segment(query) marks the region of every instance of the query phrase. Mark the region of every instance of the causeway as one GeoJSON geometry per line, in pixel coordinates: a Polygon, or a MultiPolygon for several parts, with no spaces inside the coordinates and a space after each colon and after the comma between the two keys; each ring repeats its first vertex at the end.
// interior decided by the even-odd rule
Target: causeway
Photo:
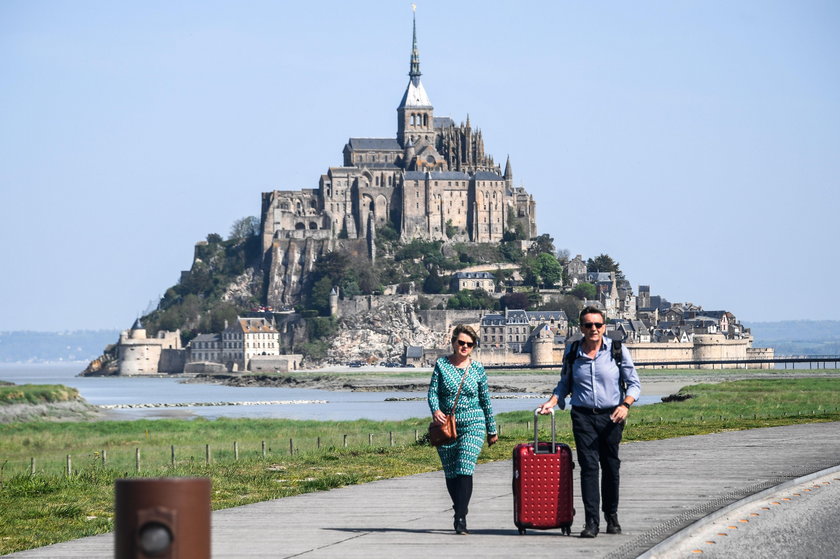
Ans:
{"type": "MultiPolygon", "coordinates": [[[[662,541],[678,542],[687,527],[745,500],[818,474],[840,472],[840,423],[812,423],[624,444],[621,448],[622,485],[619,515],[624,534],[585,539],[577,537],[583,525],[582,503],[575,493],[577,514],[571,537],[561,536],[559,530],[518,532],[512,521],[511,461],[503,461],[480,465],[475,472],[475,487],[468,520],[470,535],[456,536],[452,530],[452,516],[442,472],[420,474],[269,501],[215,512],[212,517],[212,549],[215,558],[422,558],[467,556],[540,558],[544,557],[631,558],[642,556],[674,556],[665,551],[649,551],[662,541]]],[[[12,554],[7,557],[84,558],[113,557],[113,534],[105,534],[12,554]]],[[[826,478],[840,486],[840,474],[826,478]]],[[[575,492],[580,489],[575,475],[575,492]]]]}

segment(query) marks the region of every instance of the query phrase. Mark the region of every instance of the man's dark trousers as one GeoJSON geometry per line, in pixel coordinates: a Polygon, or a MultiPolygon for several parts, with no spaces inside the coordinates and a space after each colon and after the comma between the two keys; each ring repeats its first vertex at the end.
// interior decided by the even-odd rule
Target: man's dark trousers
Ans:
{"type": "Polygon", "coordinates": [[[581,494],[585,510],[585,521],[587,526],[599,527],[599,497],[603,496],[603,512],[607,515],[616,513],[619,499],[619,477],[620,462],[618,451],[623,432],[624,423],[614,423],[610,418],[613,408],[597,410],[575,407],[571,411],[572,423],[581,478],[581,494]],[[599,493],[599,465],[601,473],[601,490],[599,493]]]}

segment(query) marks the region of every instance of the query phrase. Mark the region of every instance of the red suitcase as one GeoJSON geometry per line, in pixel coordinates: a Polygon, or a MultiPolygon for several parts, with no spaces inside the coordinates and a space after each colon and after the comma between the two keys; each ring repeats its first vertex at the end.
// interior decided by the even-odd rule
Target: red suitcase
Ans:
{"type": "Polygon", "coordinates": [[[534,411],[534,443],[516,445],[513,452],[513,480],[514,522],[521,534],[525,534],[527,528],[540,529],[561,528],[564,534],[569,535],[574,516],[572,471],[574,467],[570,446],[556,442],[555,416],[552,409],[551,420],[552,439],[551,443],[538,441],[538,410],[534,411]]]}

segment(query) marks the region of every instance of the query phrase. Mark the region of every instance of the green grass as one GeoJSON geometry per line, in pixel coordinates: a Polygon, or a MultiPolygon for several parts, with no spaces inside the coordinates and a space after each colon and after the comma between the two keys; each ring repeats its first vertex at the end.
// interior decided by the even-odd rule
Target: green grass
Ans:
{"type": "MultiPolygon", "coordinates": [[[[435,449],[414,440],[415,429],[422,435],[429,421],[425,418],[391,422],[354,421],[334,422],[247,419],[126,421],[0,424],[0,554],[113,530],[113,484],[117,478],[140,476],[204,476],[212,478],[214,510],[280,497],[440,469],[435,449]],[[141,448],[141,472],[135,472],[134,449],[141,448]],[[68,477],[64,472],[68,453],[72,458],[72,473],[68,477]],[[211,445],[212,463],[205,465],[205,445],[211,445]],[[233,440],[239,445],[239,460],[233,460],[233,440]],[[176,447],[175,465],[171,465],[171,445],[176,447]],[[289,439],[295,439],[295,453],[289,453],[289,439]],[[35,458],[35,474],[29,472],[31,457],[35,458]],[[107,451],[107,462],[103,465],[101,450],[107,451]],[[262,455],[262,441],[266,441],[266,457],[262,455]]],[[[634,441],[807,422],[840,421],[840,378],[781,378],[743,380],[685,387],[680,393],[692,396],[685,400],[632,408],[623,440],[634,441]]],[[[480,462],[510,458],[513,446],[532,438],[532,410],[498,414],[502,434],[499,444],[483,450],[480,462]]],[[[563,411],[557,417],[558,441],[573,444],[568,417],[563,411]]],[[[549,421],[540,420],[541,438],[547,438],[549,421]]]]}
{"type": "Polygon", "coordinates": [[[61,402],[79,400],[79,394],[76,389],[62,385],[38,385],[26,384],[22,385],[0,386],[0,405],[6,405],[26,403],[31,404],[35,404],[61,402]]]}

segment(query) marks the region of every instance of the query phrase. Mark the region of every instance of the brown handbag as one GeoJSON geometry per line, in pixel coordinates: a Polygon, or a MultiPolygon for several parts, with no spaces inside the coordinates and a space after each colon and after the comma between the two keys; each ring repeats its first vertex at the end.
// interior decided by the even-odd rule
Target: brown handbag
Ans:
{"type": "MultiPolygon", "coordinates": [[[[430,444],[435,447],[454,442],[457,438],[456,422],[454,414],[447,414],[443,424],[438,424],[434,421],[429,424],[428,434],[430,444]]],[[[456,408],[462,387],[469,370],[468,366],[461,381],[452,409],[453,413],[456,408]]]]}

